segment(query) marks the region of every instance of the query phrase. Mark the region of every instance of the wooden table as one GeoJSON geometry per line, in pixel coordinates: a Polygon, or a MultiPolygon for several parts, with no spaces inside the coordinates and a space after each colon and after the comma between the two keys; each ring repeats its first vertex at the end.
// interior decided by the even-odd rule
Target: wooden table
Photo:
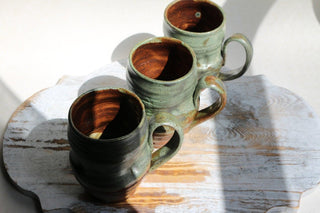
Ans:
{"type": "MultiPolygon", "coordinates": [[[[216,118],[203,123],[186,134],[182,148],[176,156],[163,166],[146,176],[134,195],[125,202],[109,205],[99,203],[86,194],[74,177],[70,168],[68,154],[70,149],[67,139],[67,113],[72,102],[80,94],[92,88],[105,86],[126,87],[125,78],[125,69],[119,64],[115,63],[106,66],[87,76],[79,77],[64,77],[54,87],[43,90],[28,99],[16,110],[9,122],[3,138],[3,155],[5,168],[10,178],[20,189],[36,198],[44,212],[129,212],[133,211],[148,212],[263,212],[280,206],[297,207],[302,193],[318,184],[320,177],[320,120],[305,102],[290,91],[272,84],[263,76],[244,77],[226,83],[228,99],[226,108],[216,118]]],[[[208,105],[215,95],[206,90],[202,95],[201,102],[203,106],[208,105]]]]}

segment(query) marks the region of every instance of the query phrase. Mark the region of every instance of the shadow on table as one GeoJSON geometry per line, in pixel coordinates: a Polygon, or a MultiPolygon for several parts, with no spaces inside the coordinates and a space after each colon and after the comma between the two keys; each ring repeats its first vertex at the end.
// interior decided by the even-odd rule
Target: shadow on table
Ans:
{"type": "Polygon", "coordinates": [[[244,77],[245,81],[238,83],[239,80],[226,83],[228,97],[227,104],[223,111],[214,119],[215,125],[214,134],[218,144],[219,150],[220,170],[225,210],[227,212],[264,212],[273,207],[278,206],[290,206],[291,202],[288,195],[288,191],[285,177],[281,163],[281,156],[278,148],[284,149],[283,147],[279,147],[273,123],[274,122],[268,108],[270,104],[268,101],[266,88],[264,88],[265,81],[260,77],[244,77]]]}

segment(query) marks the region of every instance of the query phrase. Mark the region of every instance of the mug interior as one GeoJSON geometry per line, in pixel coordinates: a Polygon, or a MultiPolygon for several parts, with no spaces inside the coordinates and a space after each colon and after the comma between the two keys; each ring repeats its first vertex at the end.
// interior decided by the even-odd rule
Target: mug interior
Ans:
{"type": "Polygon", "coordinates": [[[183,1],[178,1],[168,7],[165,14],[169,22],[174,26],[182,30],[193,32],[206,32],[211,31],[217,28],[222,24],[224,19],[223,14],[220,9],[213,4],[206,0],[196,1],[198,0],[181,0],[183,1]]]}
{"type": "Polygon", "coordinates": [[[132,64],[137,71],[146,76],[152,79],[167,81],[175,80],[187,74],[191,70],[193,63],[193,57],[189,50],[180,42],[168,39],[163,39],[159,42],[152,42],[144,44],[138,47],[133,53],[131,58],[132,64]]]}
{"type": "Polygon", "coordinates": [[[87,136],[97,139],[107,139],[120,137],[128,134],[134,130],[140,123],[143,117],[143,107],[138,99],[129,93],[116,89],[106,89],[102,90],[94,90],[82,96],[75,102],[71,108],[71,118],[74,125],[80,132],[87,136]]]}

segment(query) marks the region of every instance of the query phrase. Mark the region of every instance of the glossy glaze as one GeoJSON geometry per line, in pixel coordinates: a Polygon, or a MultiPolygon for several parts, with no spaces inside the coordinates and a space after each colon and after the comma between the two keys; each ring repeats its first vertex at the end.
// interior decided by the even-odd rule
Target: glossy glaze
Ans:
{"type": "MultiPolygon", "coordinates": [[[[187,132],[194,126],[204,121],[213,117],[222,110],[225,105],[226,97],[223,84],[221,81],[213,76],[206,76],[198,80],[195,54],[189,46],[176,39],[170,38],[160,37],[146,40],[136,46],[130,53],[128,70],[127,75],[127,80],[129,88],[139,96],[145,105],[147,114],[149,117],[158,112],[164,112],[172,114],[179,121],[185,132],[187,132]],[[218,93],[220,98],[210,106],[203,110],[199,111],[199,96],[201,91],[207,87],[218,93]],[[166,76],[166,78],[159,79],[159,76],[166,76]]],[[[165,126],[160,129],[158,128],[154,137],[154,147],[160,147],[167,142],[173,132],[170,128],[165,126]]]]}

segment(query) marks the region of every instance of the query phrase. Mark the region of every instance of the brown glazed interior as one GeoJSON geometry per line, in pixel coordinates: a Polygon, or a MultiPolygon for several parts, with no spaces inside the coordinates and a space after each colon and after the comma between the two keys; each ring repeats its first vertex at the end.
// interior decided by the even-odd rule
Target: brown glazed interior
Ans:
{"type": "Polygon", "coordinates": [[[174,26],[178,28],[186,31],[197,32],[207,32],[215,29],[221,25],[223,21],[223,15],[221,11],[215,6],[208,1],[204,0],[203,1],[189,0],[183,0],[177,2],[169,7],[166,11],[166,16],[169,22],[174,26]]]}
{"type": "Polygon", "coordinates": [[[187,74],[191,69],[193,62],[193,58],[189,50],[179,42],[163,38],[161,42],[150,43],[144,44],[137,48],[134,52],[132,56],[132,63],[136,70],[148,77],[154,79],[168,81],[175,80],[187,74]]]}
{"type": "Polygon", "coordinates": [[[93,133],[103,133],[100,139],[114,138],[126,135],[135,129],[139,124],[143,115],[143,109],[139,100],[124,91],[120,91],[116,89],[108,89],[104,90],[97,90],[86,94],[76,101],[71,110],[71,116],[74,126],[82,133],[88,136],[93,133]]]}

